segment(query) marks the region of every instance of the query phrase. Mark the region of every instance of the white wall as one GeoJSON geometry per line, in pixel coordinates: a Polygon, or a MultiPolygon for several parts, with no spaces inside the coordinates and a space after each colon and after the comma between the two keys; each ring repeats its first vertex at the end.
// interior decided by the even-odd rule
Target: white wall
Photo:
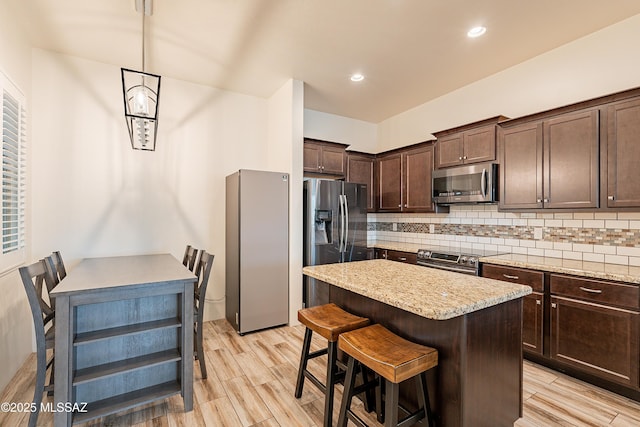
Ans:
{"type": "Polygon", "coordinates": [[[289,225],[289,324],[298,324],[296,312],[302,307],[302,199],[303,131],[303,82],[290,79],[286,84],[272,95],[268,103],[268,133],[267,137],[268,147],[267,165],[270,170],[287,172],[291,175],[289,187],[290,193],[289,208],[290,212],[289,225]]]}
{"type": "MultiPolygon", "coordinates": [[[[26,295],[17,271],[17,269],[0,276],[0,341],[0,391],[4,388],[32,350],[33,325],[26,295]]],[[[21,28],[15,21],[9,5],[5,2],[0,2],[0,72],[4,73],[25,95],[28,110],[31,104],[31,89],[30,84],[31,62],[31,51],[27,36],[23,34],[21,28]]],[[[27,135],[31,123],[27,123],[27,135]]]]}
{"type": "Polygon", "coordinates": [[[499,115],[503,115],[514,118],[640,86],[640,57],[637,53],[637,42],[640,38],[640,14],[546,53],[381,122],[378,127],[378,152],[432,139],[432,133],[468,123],[499,115]]]}
{"type": "Polygon", "coordinates": [[[349,150],[375,153],[377,137],[377,125],[372,123],[336,115],[308,109],[304,109],[304,137],[342,143],[350,145],[349,150]]]}
{"type": "Polygon", "coordinates": [[[66,263],[72,266],[83,257],[169,252],[181,259],[186,244],[204,248],[216,256],[207,295],[207,318],[224,318],[225,267],[225,177],[241,168],[262,169],[267,153],[267,100],[214,89],[169,78],[162,78],[157,148],[155,152],[140,152],[131,150],[125,123],[119,67],[112,66],[40,50],[33,50],[33,137],[32,168],[33,196],[32,200],[33,258],[41,257],[56,249],[61,250],[66,263]]]}

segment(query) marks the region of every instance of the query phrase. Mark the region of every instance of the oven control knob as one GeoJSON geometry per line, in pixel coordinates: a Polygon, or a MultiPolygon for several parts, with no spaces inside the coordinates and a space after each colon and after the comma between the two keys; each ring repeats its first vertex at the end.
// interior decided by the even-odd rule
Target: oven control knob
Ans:
{"type": "Polygon", "coordinates": [[[462,256],[461,259],[461,263],[466,264],[467,262],[467,258],[466,256],[462,256]]]}
{"type": "Polygon", "coordinates": [[[469,258],[469,264],[471,265],[475,265],[477,263],[477,259],[475,258],[469,258]]]}

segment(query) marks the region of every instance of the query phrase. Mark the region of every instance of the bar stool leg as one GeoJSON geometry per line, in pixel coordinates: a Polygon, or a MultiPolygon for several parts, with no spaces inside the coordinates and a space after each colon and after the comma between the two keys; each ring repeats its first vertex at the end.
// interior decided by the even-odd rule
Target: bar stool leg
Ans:
{"type": "Polygon", "coordinates": [[[324,427],[332,427],[333,404],[334,394],[334,386],[336,381],[337,365],[336,367],[337,353],[337,341],[330,341],[328,344],[328,352],[327,371],[325,397],[325,408],[324,427]]]}
{"type": "Polygon", "coordinates": [[[398,424],[398,419],[399,387],[399,383],[394,383],[388,380],[385,380],[385,411],[384,415],[385,421],[385,427],[396,427],[398,424]]]}
{"type": "Polygon", "coordinates": [[[312,334],[312,330],[306,327],[305,333],[298,374],[295,393],[295,398],[300,398],[302,394],[305,376],[306,367],[307,365],[310,348],[312,334]]]}
{"type": "Polygon", "coordinates": [[[417,382],[419,385],[419,389],[421,390],[419,394],[422,398],[422,402],[425,413],[428,423],[429,427],[434,427],[434,420],[430,405],[428,389],[426,378],[426,372],[424,372],[419,375],[419,378],[416,378],[417,382]]]}
{"type": "Polygon", "coordinates": [[[342,399],[338,422],[337,427],[346,427],[347,423],[347,413],[350,407],[354,389],[355,379],[355,360],[353,357],[349,357],[347,365],[347,371],[346,376],[344,382],[343,399],[342,399]]]}

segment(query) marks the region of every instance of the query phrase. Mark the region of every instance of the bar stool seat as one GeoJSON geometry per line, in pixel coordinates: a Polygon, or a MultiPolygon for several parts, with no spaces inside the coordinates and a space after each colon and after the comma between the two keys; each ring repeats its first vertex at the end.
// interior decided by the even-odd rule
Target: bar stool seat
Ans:
{"type": "Polygon", "coordinates": [[[295,393],[295,398],[300,398],[302,394],[305,378],[309,380],[325,394],[324,426],[328,427],[332,425],[334,386],[338,379],[337,342],[340,334],[367,326],[369,323],[369,319],[348,313],[333,303],[306,308],[298,311],[298,320],[306,327],[295,393]],[[307,362],[311,359],[324,355],[328,354],[326,384],[322,382],[307,370],[307,362]],[[313,331],[328,340],[328,347],[315,352],[309,352],[313,331]]]}
{"type": "MultiPolygon", "coordinates": [[[[344,333],[339,336],[339,349],[349,356],[345,385],[338,426],[346,426],[348,418],[360,425],[367,425],[350,410],[351,400],[354,394],[354,386],[356,361],[369,368],[385,380],[385,399],[384,414],[379,413],[379,419],[384,418],[385,426],[410,425],[426,417],[430,426],[434,424],[430,408],[425,372],[438,365],[438,353],[436,349],[408,341],[394,334],[379,324],[375,324],[356,330],[344,333]],[[398,423],[398,398],[399,384],[404,381],[416,377],[417,382],[418,402],[422,406],[414,413],[398,423]]],[[[376,391],[377,403],[377,409],[381,411],[381,392],[379,387],[376,391]]]]}

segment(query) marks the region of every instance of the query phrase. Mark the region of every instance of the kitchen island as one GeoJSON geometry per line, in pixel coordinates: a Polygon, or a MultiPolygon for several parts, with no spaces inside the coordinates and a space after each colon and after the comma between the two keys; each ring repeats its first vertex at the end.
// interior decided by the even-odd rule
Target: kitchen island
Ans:
{"type": "MultiPolygon", "coordinates": [[[[303,273],[316,279],[315,300],[311,305],[333,302],[351,313],[368,317],[374,322],[382,324],[393,332],[414,342],[436,348],[439,353],[439,366],[428,374],[431,402],[436,414],[437,424],[441,426],[511,426],[522,414],[522,297],[532,292],[530,287],[419,266],[384,260],[370,260],[347,263],[304,267],[303,273]]],[[[404,384],[402,395],[408,407],[413,406],[414,384],[404,384]]]]}

